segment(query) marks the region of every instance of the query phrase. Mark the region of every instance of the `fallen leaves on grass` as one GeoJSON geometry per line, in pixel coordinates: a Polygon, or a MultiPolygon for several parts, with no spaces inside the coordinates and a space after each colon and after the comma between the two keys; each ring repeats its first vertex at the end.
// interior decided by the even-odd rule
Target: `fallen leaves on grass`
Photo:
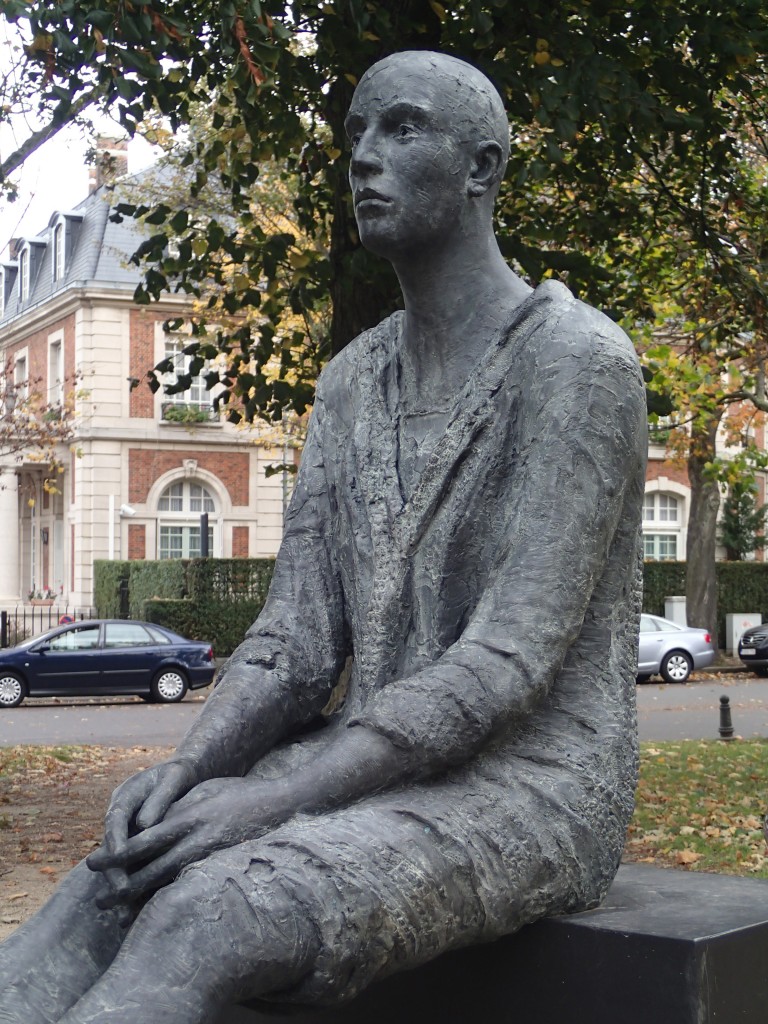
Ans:
{"type": "Polygon", "coordinates": [[[630,826],[624,859],[696,870],[768,877],[768,851],[762,827],[766,807],[768,740],[739,740],[727,743],[720,741],[687,741],[643,745],[635,815],[630,826]]]}

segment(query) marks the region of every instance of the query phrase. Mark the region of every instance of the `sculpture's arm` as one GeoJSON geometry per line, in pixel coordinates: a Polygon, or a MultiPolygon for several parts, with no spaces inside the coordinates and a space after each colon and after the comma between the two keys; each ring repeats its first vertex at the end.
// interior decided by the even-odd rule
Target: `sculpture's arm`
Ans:
{"type": "Polygon", "coordinates": [[[198,780],[243,774],[282,737],[314,718],[327,702],[349,652],[342,588],[329,542],[330,514],[321,440],[323,428],[323,399],[318,394],[273,576],[266,604],[244,640],[229,660],[218,683],[197,720],[178,748],[177,756],[194,765],[198,780]]]}
{"type": "Polygon", "coordinates": [[[348,649],[341,584],[328,542],[328,497],[321,444],[323,403],[319,392],[284,532],[266,605],[244,641],[227,664],[224,674],[197,720],[169,760],[131,778],[115,791],[106,818],[105,850],[111,855],[124,849],[132,821],[142,830],[158,822],[172,804],[200,782],[217,777],[242,775],[282,737],[313,718],[325,704],[341,670],[348,649]]]}
{"type": "Polygon", "coordinates": [[[641,376],[631,351],[610,337],[593,339],[589,352],[569,344],[567,323],[529,356],[540,363],[532,374],[521,426],[521,445],[509,496],[510,512],[498,548],[497,563],[461,637],[434,664],[412,676],[395,681],[373,696],[356,722],[386,737],[400,751],[403,774],[424,777],[466,760],[512,720],[524,718],[546,695],[568,650],[579,635],[591,595],[606,566],[609,549],[623,512],[627,485],[640,479],[645,458],[645,402],[641,376]]]}

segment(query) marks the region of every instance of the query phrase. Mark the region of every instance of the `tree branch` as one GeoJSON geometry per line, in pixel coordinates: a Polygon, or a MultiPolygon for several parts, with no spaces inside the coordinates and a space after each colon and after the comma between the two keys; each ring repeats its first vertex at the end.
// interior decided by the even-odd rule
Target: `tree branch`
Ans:
{"type": "Polygon", "coordinates": [[[97,101],[104,93],[103,86],[96,86],[63,109],[60,106],[53,116],[53,120],[48,125],[34,133],[11,154],[0,166],[0,183],[6,180],[13,172],[19,168],[30,155],[52,138],[63,128],[68,125],[88,107],[97,101]]]}

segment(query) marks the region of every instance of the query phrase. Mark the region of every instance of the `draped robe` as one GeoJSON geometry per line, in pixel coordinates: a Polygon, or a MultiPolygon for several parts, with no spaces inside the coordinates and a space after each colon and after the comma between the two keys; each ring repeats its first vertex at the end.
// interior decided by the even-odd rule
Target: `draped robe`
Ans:
{"type": "Polygon", "coordinates": [[[332,811],[297,816],[264,837],[218,854],[189,870],[228,871],[255,907],[278,885],[313,920],[323,947],[313,971],[283,999],[328,1003],[351,996],[373,980],[462,945],[496,938],[544,915],[585,909],[599,903],[616,871],[633,805],[637,758],[634,694],[641,572],[639,538],[646,444],[644,387],[634,351],[623,331],[554,282],[537,288],[491,341],[420,466],[403,458],[399,313],[357,338],[323,372],[267,604],[231,661],[261,665],[288,720],[308,722],[320,714],[340,676],[347,676],[345,699],[322,728],[296,735],[261,759],[251,774],[278,777],[331,747],[339,731],[359,723],[384,735],[399,748],[409,767],[409,781],[332,811]]]}

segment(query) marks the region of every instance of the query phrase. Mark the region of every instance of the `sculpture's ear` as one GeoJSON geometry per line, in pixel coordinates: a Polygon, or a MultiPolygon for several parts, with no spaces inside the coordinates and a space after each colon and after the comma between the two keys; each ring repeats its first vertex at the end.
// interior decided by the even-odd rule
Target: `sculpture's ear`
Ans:
{"type": "Polygon", "coordinates": [[[499,182],[501,172],[502,154],[500,143],[491,140],[484,140],[477,145],[471,167],[468,182],[468,192],[470,196],[480,197],[499,182]]]}

